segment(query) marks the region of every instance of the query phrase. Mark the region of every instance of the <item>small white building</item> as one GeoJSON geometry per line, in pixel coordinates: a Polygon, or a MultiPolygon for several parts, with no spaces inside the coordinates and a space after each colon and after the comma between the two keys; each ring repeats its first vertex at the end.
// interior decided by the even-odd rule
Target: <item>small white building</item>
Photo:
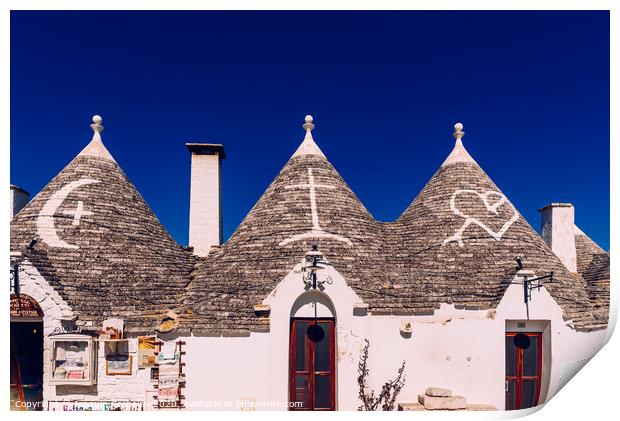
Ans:
{"type": "Polygon", "coordinates": [[[320,150],[312,136],[313,120],[307,115],[304,140],[227,242],[222,245],[221,160],[225,157],[222,145],[191,143],[190,247],[181,247],[168,234],[102,143],[101,117],[93,117],[94,139],[11,220],[11,402],[13,409],[75,410],[212,409],[355,410],[361,407],[358,366],[365,344],[369,343],[367,387],[378,392],[386,381],[394,379],[404,360],[404,385],[394,404],[404,410],[461,409],[496,410],[529,408],[549,400],[606,342],[609,302],[609,255],[575,226],[573,205],[553,203],[541,209],[542,237],[534,230],[464,148],[462,125],[456,124],[454,149],[399,219],[388,223],[375,220],[320,150]]]}

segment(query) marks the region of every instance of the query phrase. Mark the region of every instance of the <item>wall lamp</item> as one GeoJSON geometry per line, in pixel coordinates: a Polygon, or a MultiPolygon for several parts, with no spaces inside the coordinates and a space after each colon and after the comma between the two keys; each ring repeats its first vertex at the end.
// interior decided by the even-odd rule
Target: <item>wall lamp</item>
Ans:
{"type": "Polygon", "coordinates": [[[323,290],[325,282],[331,285],[332,281],[329,276],[323,280],[318,280],[317,272],[322,270],[331,265],[329,263],[324,257],[323,253],[319,252],[317,244],[313,244],[312,249],[305,254],[305,262],[302,266],[302,271],[303,273],[302,278],[305,285],[305,289],[318,289],[323,290]]]}

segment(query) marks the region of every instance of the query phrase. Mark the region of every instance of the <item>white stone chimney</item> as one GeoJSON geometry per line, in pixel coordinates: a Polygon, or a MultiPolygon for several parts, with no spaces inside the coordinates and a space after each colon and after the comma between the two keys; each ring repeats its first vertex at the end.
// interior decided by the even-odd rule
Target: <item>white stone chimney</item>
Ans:
{"type": "Polygon", "coordinates": [[[188,143],[186,145],[191,154],[191,177],[190,200],[189,245],[193,247],[195,255],[207,256],[212,245],[221,245],[222,241],[221,171],[221,160],[226,158],[222,144],[188,143]]]}
{"type": "Polygon", "coordinates": [[[29,193],[16,185],[10,184],[10,197],[9,201],[10,209],[10,220],[12,220],[17,213],[29,202],[29,193]]]}
{"type": "Polygon", "coordinates": [[[575,238],[574,209],[573,205],[569,203],[552,203],[539,210],[541,214],[541,235],[544,240],[567,268],[572,272],[577,272],[577,264],[575,238]]]}

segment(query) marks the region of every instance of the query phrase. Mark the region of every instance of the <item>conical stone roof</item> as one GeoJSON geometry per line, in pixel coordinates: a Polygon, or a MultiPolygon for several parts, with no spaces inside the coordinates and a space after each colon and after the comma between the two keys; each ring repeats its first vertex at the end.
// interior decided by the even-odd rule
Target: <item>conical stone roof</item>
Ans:
{"type": "Polygon", "coordinates": [[[311,136],[312,121],[307,119],[305,139],[226,244],[213,252],[195,269],[185,300],[185,311],[192,316],[184,322],[196,330],[234,333],[268,328],[269,318],[254,312],[254,305],[259,304],[302,258],[314,242],[374,314],[430,314],[443,303],[454,303],[458,308],[484,309],[496,307],[516,273],[515,257],[520,256],[526,267],[541,275],[554,271],[554,281],[545,285],[577,329],[598,329],[606,326],[606,315],[591,303],[585,281],[580,275],[570,273],[464,148],[462,126],[457,126],[456,147],[411,205],[395,223],[381,223],[373,218],[325,157],[311,136]]]}
{"type": "Polygon", "coordinates": [[[24,255],[71,306],[80,321],[92,321],[95,325],[110,317],[123,318],[128,329],[151,331],[168,311],[176,310],[195,259],[173,240],[102,143],[99,133],[102,129],[99,118],[94,125],[95,135],[89,145],[66,166],[11,222],[11,251],[23,251],[24,255]],[[33,238],[39,239],[32,250],[25,248],[33,238]]]}
{"type": "Polygon", "coordinates": [[[398,259],[409,274],[409,284],[424,294],[429,305],[437,307],[443,301],[467,308],[487,308],[497,306],[510,282],[516,274],[515,256],[521,257],[525,269],[533,270],[539,276],[554,271],[553,281],[544,285],[563,309],[565,318],[571,319],[576,328],[591,329],[603,327],[607,318],[595,309],[589,299],[585,282],[581,276],[569,272],[537,233],[462,146],[462,126],[455,126],[457,142],[451,154],[396,223],[399,236],[402,240],[398,259]]]}
{"type": "Polygon", "coordinates": [[[382,260],[381,224],[374,219],[316,145],[310,132],[314,126],[309,115],[305,126],[307,133],[305,139],[230,238],[219,250],[212,253],[196,270],[185,302],[197,319],[190,323],[198,329],[216,330],[255,329],[264,327],[254,314],[253,306],[260,303],[302,258],[315,242],[333,266],[342,273],[346,274],[349,285],[362,285],[360,269],[379,272],[386,264],[382,260]]]}

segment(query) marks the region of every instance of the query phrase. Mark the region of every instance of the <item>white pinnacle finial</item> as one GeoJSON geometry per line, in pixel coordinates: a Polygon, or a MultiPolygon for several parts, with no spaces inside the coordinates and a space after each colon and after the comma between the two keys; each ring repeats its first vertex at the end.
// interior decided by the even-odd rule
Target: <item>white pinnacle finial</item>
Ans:
{"type": "Polygon", "coordinates": [[[462,131],[463,129],[463,124],[459,122],[454,125],[455,133],[454,131],[453,136],[457,141],[457,142],[461,141],[462,138],[465,134],[466,133],[462,131]]]}
{"type": "Polygon", "coordinates": [[[303,126],[303,127],[307,132],[312,131],[315,127],[315,125],[313,123],[313,117],[310,115],[306,115],[305,118],[305,123],[303,126]]]}
{"type": "Polygon", "coordinates": [[[305,124],[302,126],[306,132],[306,136],[304,137],[307,138],[312,139],[311,131],[316,127],[313,123],[313,117],[310,115],[306,115],[305,118],[305,124]]]}
{"type": "Polygon", "coordinates": [[[104,129],[105,128],[101,125],[102,121],[102,117],[98,115],[94,115],[92,118],[93,124],[90,125],[94,132],[93,139],[96,139],[101,140],[101,138],[100,134],[104,129]]]}
{"type": "Polygon", "coordinates": [[[323,153],[321,151],[316,144],[313,138],[311,133],[315,126],[313,123],[313,117],[310,115],[305,115],[305,124],[302,125],[306,133],[303,141],[296,151],[293,155],[293,157],[303,155],[316,155],[324,157],[323,153]]]}
{"type": "Polygon", "coordinates": [[[90,125],[94,133],[92,139],[86,147],[80,152],[79,156],[92,156],[106,159],[115,162],[114,159],[106,148],[103,144],[101,137],[101,133],[104,129],[102,122],[102,117],[98,115],[94,115],[92,118],[93,124],[90,125]]]}
{"type": "Polygon", "coordinates": [[[465,134],[463,130],[463,124],[459,122],[454,125],[454,130],[453,136],[456,140],[454,147],[452,151],[446,159],[442,165],[442,167],[457,163],[469,163],[477,165],[477,164],[469,154],[463,145],[462,139],[465,134]]]}

